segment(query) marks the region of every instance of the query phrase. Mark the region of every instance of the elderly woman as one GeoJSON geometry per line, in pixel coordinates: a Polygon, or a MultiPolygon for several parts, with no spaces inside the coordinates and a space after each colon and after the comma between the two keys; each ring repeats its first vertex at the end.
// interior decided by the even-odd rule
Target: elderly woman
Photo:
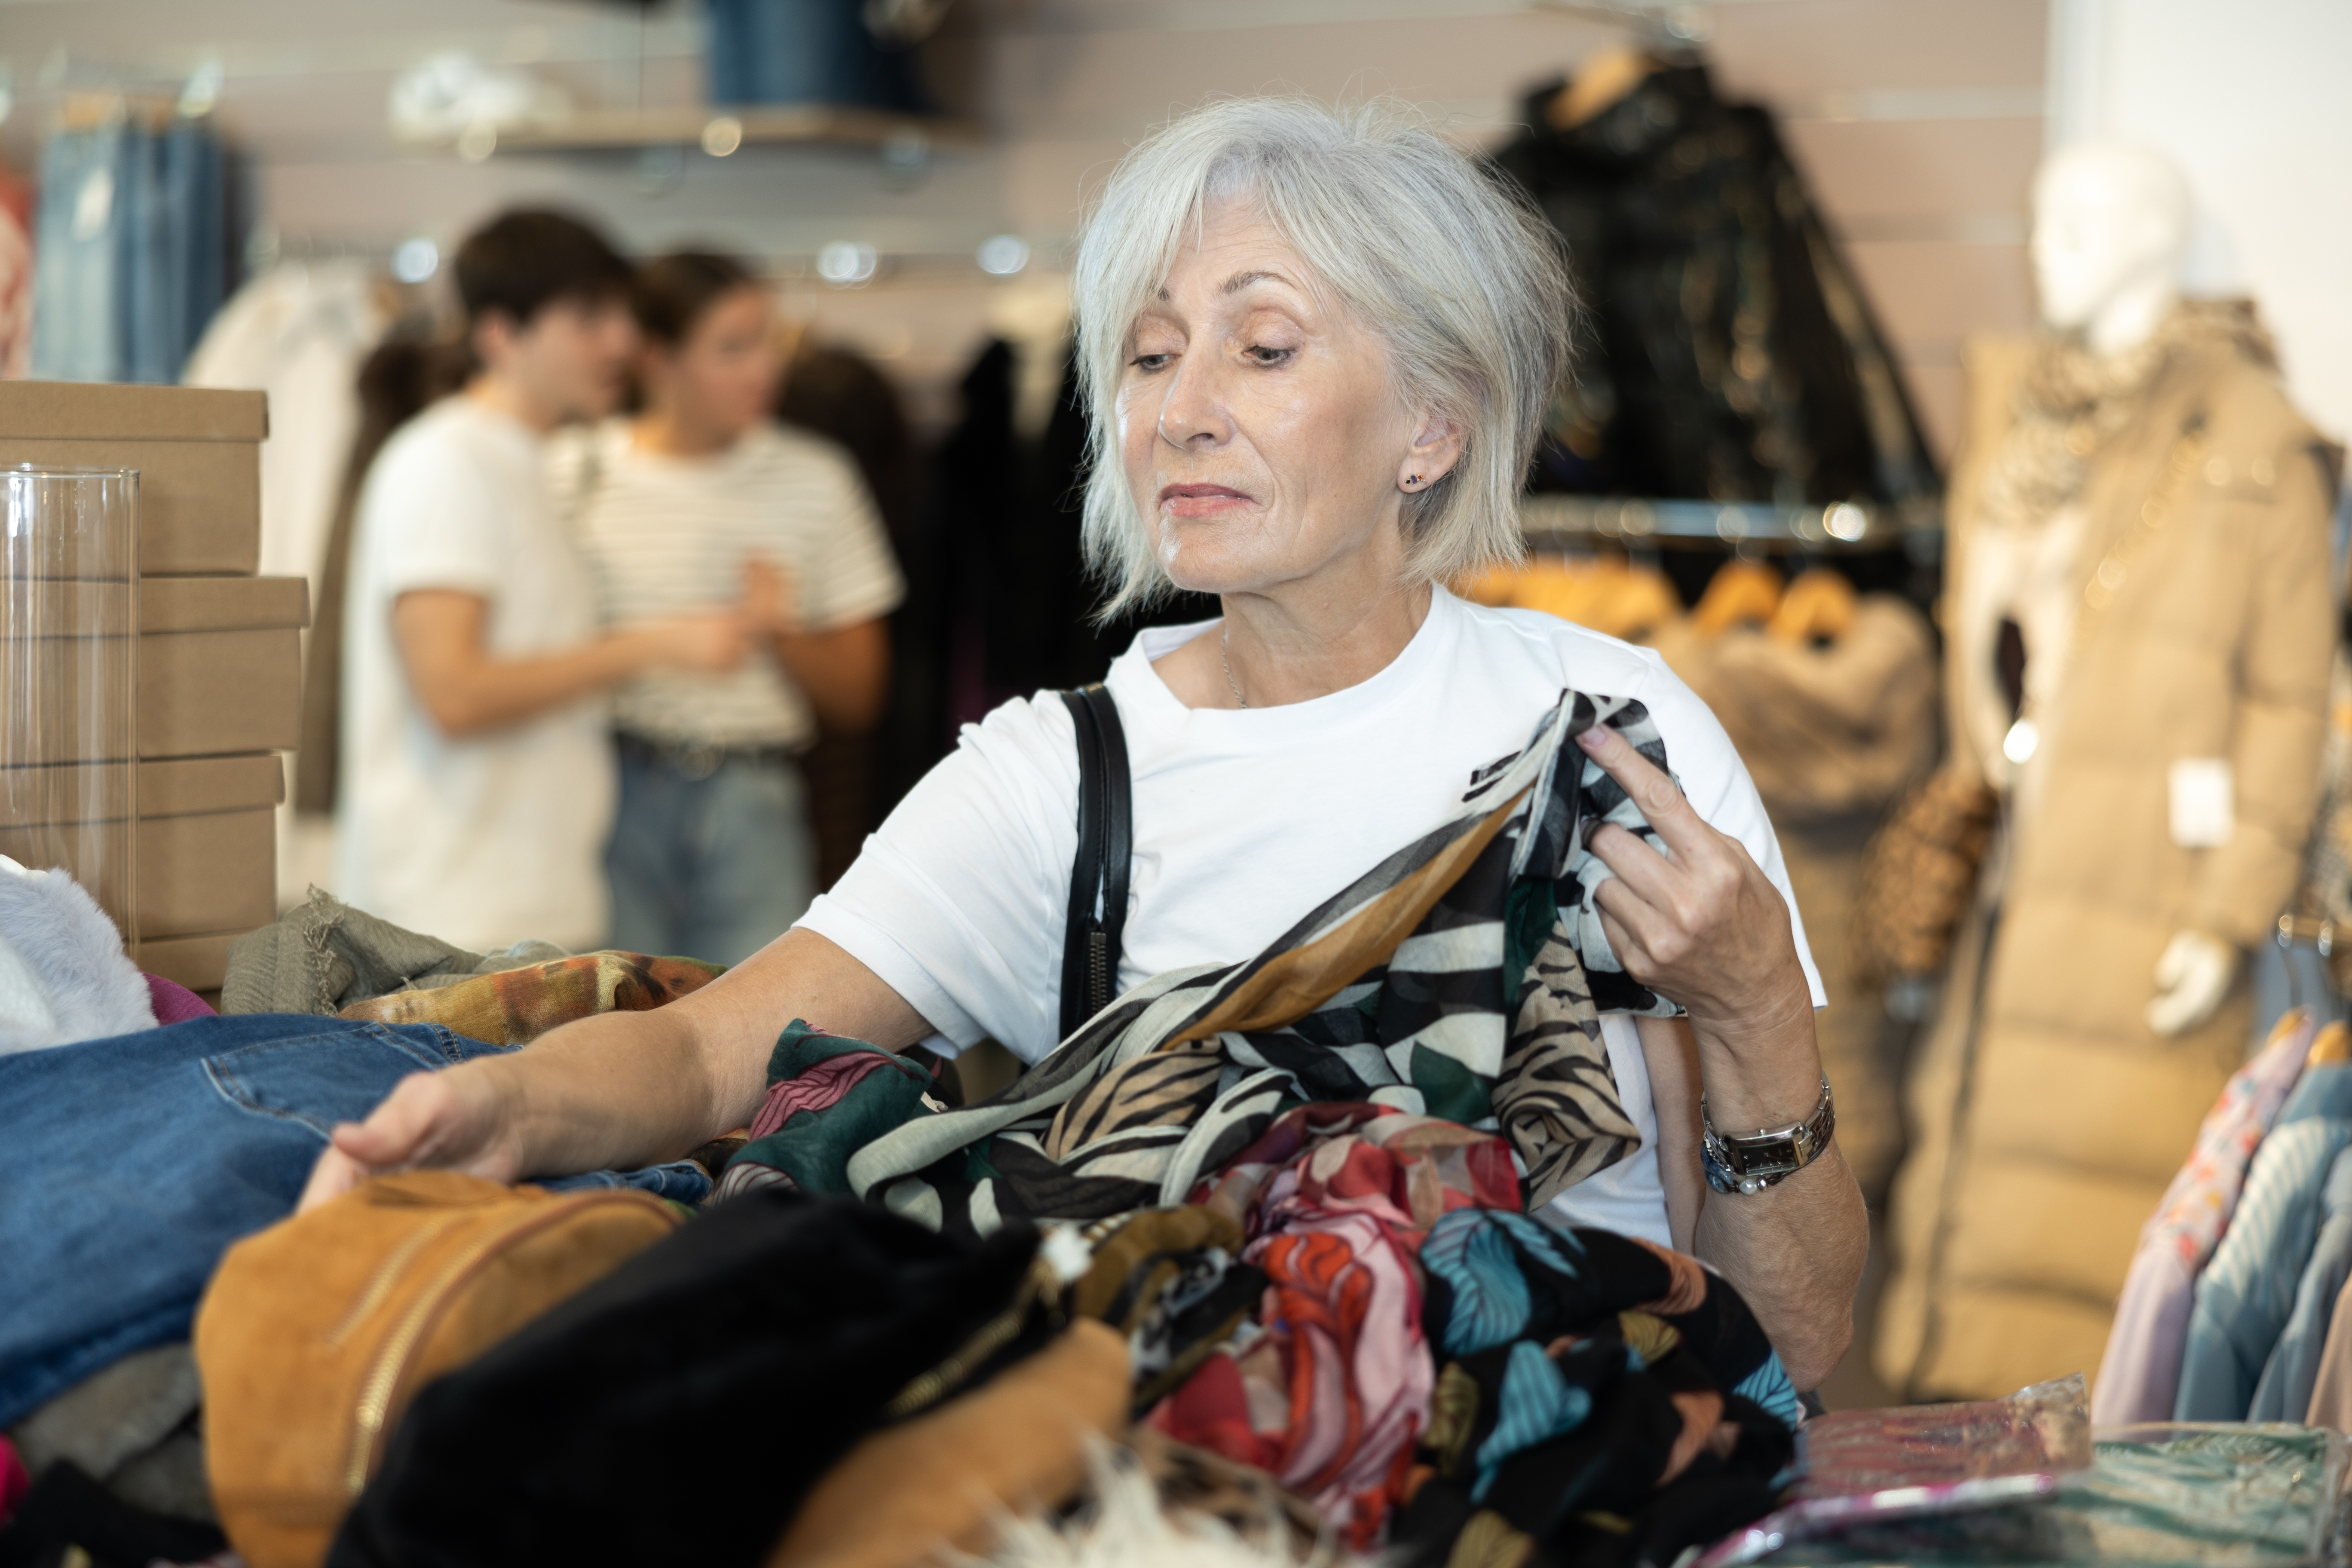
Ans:
{"type": "MultiPolygon", "coordinates": [[[[1096,458],[1085,497],[1086,542],[1118,609],[1180,587],[1220,595],[1217,621],[1145,632],[1108,674],[1132,764],[1134,861],[1121,984],[1181,966],[1247,959],[1337,890],[1447,816],[1480,767],[1518,750],[1564,689],[1639,700],[1657,724],[1681,787],[1602,725],[1577,742],[1632,794],[1667,849],[1606,826],[1589,843],[1615,875],[1598,892],[1601,923],[1624,971],[1685,1010],[1684,1018],[1605,1017],[1602,1037],[1642,1151],[1564,1192],[1553,1215],[1680,1246],[1714,1263],[1748,1299],[1801,1388],[1819,1383],[1845,1350],[1866,1232],[1857,1191],[1832,1142],[1783,1179],[1708,1186],[1702,1127],[1727,1140],[1827,1120],[1811,1010],[1822,1003],[1765,811],[1719,724],[1654,655],[1538,614],[1478,609],[1447,593],[1445,580],[1517,554],[1515,501],[1546,403],[1564,368],[1569,286],[1540,223],[1472,162],[1395,109],[1244,99],[1213,103],[1155,133],[1118,166],[1086,230],[1074,284],[1096,458]]],[[[792,1018],[894,1049],[996,1039],[1032,1063],[1056,1046],[1058,975],[1079,788],[1071,715],[1045,693],[993,711],[906,798],[836,888],[795,926],[719,982],[659,1012],[604,1016],[555,1030],[526,1051],[408,1079],[362,1124],[339,1128],[307,1194],[313,1203],[373,1170],[424,1163],[501,1177],[665,1160],[751,1119],[778,1028],[792,1018]]]]}

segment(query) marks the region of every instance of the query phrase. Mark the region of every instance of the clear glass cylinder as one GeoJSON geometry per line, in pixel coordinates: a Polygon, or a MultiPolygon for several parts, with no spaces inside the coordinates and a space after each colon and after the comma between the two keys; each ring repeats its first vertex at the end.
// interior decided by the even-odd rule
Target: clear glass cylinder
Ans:
{"type": "Polygon", "coordinates": [[[139,470],[24,466],[0,468],[0,852],[33,870],[61,867],[91,893],[121,931],[127,947],[135,943],[136,692],[139,508],[139,470]]]}

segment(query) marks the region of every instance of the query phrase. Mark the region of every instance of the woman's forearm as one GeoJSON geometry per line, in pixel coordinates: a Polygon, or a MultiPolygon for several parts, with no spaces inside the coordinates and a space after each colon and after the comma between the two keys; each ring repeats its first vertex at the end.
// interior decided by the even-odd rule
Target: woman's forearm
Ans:
{"type": "Polygon", "coordinates": [[[931,1033],[927,1022],[856,959],[814,932],[793,930],[691,995],[651,1012],[608,1014],[562,1026],[520,1052],[483,1064],[498,1069],[499,1093],[516,1141],[534,1171],[625,1169],[679,1158],[702,1143],[748,1124],[766,1090],[766,1065],[778,1036],[795,1017],[835,1034],[899,1050],[931,1033]]]}
{"type": "Polygon", "coordinates": [[[1853,1339],[1853,1304],[1868,1250],[1867,1218],[1858,1187],[1834,1142],[1825,1154],[1786,1180],[1753,1194],[1707,1193],[1699,1214],[1696,1251],[1740,1290],[1800,1389],[1816,1388],[1843,1357],[1853,1339]]]}
{"type": "Polygon", "coordinates": [[[863,733],[878,721],[887,695],[890,658],[886,623],[874,619],[820,633],[781,632],[774,638],[776,655],[800,688],[824,727],[837,733],[863,733]]]}
{"type": "Polygon", "coordinates": [[[727,1093],[689,1017],[675,1004],[656,1011],[605,1014],[562,1026],[512,1056],[478,1062],[496,1088],[523,1174],[613,1169],[626,1170],[677,1160],[709,1139],[749,1121],[748,1110],[730,1121],[730,1100],[743,1098],[727,1093]]]}
{"type": "MultiPolygon", "coordinates": [[[[1852,1306],[1869,1249],[1867,1217],[1858,1187],[1833,1138],[1829,1150],[1802,1170],[1755,1194],[1704,1192],[1696,1237],[1696,1253],[1720,1269],[1748,1300],[1799,1388],[1817,1387],[1843,1356],[1853,1338],[1852,1306]]],[[[1701,1022],[1692,1035],[1709,1118],[1719,1134],[1735,1136],[1807,1120],[1818,1102],[1822,1077],[1811,1000],[1799,977],[1796,1005],[1762,1006],[1734,1040],[1701,1022]]]]}

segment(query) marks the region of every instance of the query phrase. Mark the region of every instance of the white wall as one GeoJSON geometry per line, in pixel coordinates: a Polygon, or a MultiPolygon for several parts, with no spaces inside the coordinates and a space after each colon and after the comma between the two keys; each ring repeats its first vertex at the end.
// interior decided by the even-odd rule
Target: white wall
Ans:
{"type": "Polygon", "coordinates": [[[2199,226],[2185,283],[2195,293],[2251,293],[2279,339],[2289,383],[2305,413],[2338,440],[2352,435],[2352,4],[2329,0],[2052,0],[2051,136],[2053,144],[2113,136],[2155,147],[2176,160],[2198,201],[2199,226]]]}

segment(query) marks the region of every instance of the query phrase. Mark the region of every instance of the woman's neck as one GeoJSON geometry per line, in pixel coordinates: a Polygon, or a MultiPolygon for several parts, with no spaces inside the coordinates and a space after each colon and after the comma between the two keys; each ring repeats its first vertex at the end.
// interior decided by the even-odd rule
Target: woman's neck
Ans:
{"type": "Polygon", "coordinates": [[[700,458],[719,455],[733,447],[740,433],[731,433],[681,417],[675,410],[655,408],[637,417],[632,427],[632,443],[637,450],[650,455],[680,458],[700,458]]]}
{"type": "Polygon", "coordinates": [[[1167,656],[1158,666],[1173,691],[1190,707],[1271,708],[1308,701],[1360,685],[1389,667],[1412,641],[1430,613],[1433,592],[1428,584],[1391,584],[1371,594],[1234,594],[1222,596],[1224,619],[1220,627],[1167,656]]]}

